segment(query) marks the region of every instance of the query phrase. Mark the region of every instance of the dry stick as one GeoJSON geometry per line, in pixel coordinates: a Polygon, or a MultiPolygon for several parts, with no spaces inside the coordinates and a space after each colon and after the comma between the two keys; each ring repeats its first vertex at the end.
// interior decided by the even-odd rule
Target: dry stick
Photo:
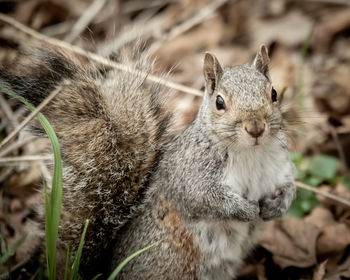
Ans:
{"type": "Polygon", "coordinates": [[[34,161],[45,161],[49,160],[51,161],[53,160],[53,156],[51,155],[29,155],[25,156],[9,157],[6,157],[0,158],[0,164],[7,163],[21,162],[34,161]]]}
{"type": "Polygon", "coordinates": [[[350,128],[345,126],[341,126],[343,127],[338,127],[336,130],[337,134],[346,134],[350,133],[350,128]]]}
{"type": "Polygon", "coordinates": [[[12,18],[0,13],[0,20],[7,23],[11,25],[17,29],[29,35],[38,40],[43,41],[49,44],[63,48],[71,51],[75,53],[86,57],[94,61],[106,66],[111,67],[133,74],[141,75],[145,75],[148,80],[165,86],[176,90],[191,94],[198,96],[204,96],[202,91],[162,79],[154,75],[148,74],[138,70],[132,69],[128,66],[120,63],[115,62],[100,56],[91,52],[86,51],[81,48],[70,44],[66,42],[51,38],[40,33],[20,23],[12,18]]]}
{"type": "Polygon", "coordinates": [[[3,157],[13,151],[29,143],[35,139],[34,137],[26,137],[28,138],[20,139],[17,142],[13,143],[6,148],[1,151],[0,154],[0,158],[3,157]]]}
{"type": "Polygon", "coordinates": [[[61,85],[49,95],[31,114],[27,116],[25,120],[13,131],[0,143],[0,150],[16,136],[32,119],[49,103],[62,89],[64,85],[61,85]]]}
{"type": "MultiPolygon", "coordinates": [[[[133,23],[126,25],[116,38],[104,44],[99,47],[99,51],[100,55],[104,56],[108,56],[110,53],[115,52],[121,48],[121,47],[141,38],[147,37],[151,37],[162,24],[160,23],[159,19],[152,19],[154,15],[158,12],[158,9],[149,9],[143,11],[135,18],[133,23]]],[[[165,0],[167,1],[161,0],[162,5],[163,5],[174,0],[165,0]]]]}
{"type": "Polygon", "coordinates": [[[196,13],[193,16],[174,28],[168,33],[166,33],[163,37],[159,38],[155,44],[154,43],[150,49],[150,52],[153,53],[157,51],[163,42],[168,41],[176,37],[192,28],[200,23],[209,17],[213,15],[215,11],[227,2],[229,0],[219,0],[215,1],[212,1],[207,5],[203,7],[196,13]]]}
{"type": "MultiPolygon", "coordinates": [[[[306,2],[314,2],[319,3],[332,4],[332,5],[336,4],[341,5],[345,5],[350,6],[350,4],[349,0],[307,0],[306,2]]],[[[304,2],[306,1],[304,0],[298,0],[295,2],[304,2]]]]}
{"type": "MultiPolygon", "coordinates": [[[[42,175],[46,182],[46,187],[49,189],[53,188],[52,187],[52,178],[51,173],[47,166],[43,161],[39,161],[39,165],[42,175]]],[[[51,162],[54,160],[54,157],[52,157],[51,162]]]]}
{"type": "Polygon", "coordinates": [[[10,107],[10,106],[4,97],[0,94],[0,101],[1,107],[4,112],[6,116],[10,121],[9,125],[12,126],[13,126],[14,129],[17,124],[17,121],[15,116],[10,107]]]}
{"type": "Polygon", "coordinates": [[[93,19],[100,11],[102,9],[106,2],[106,0],[94,0],[92,4],[91,4],[77,21],[72,28],[70,33],[65,36],[64,41],[71,43],[72,42],[79,36],[90,23],[93,19]]]}
{"type": "Polygon", "coordinates": [[[335,127],[330,126],[330,131],[335,144],[337,150],[342,163],[343,170],[345,173],[348,179],[350,180],[350,171],[347,165],[347,163],[344,151],[339,139],[337,132],[334,128],[335,127]]]}
{"type": "Polygon", "coordinates": [[[73,20],[69,20],[62,22],[45,27],[41,29],[41,33],[46,35],[47,36],[57,36],[66,33],[68,33],[69,28],[70,29],[74,22],[73,20]]]}
{"type": "Polygon", "coordinates": [[[15,168],[15,166],[9,166],[6,168],[2,168],[2,171],[0,173],[0,184],[6,180],[7,180],[7,179],[13,172],[15,168]]]}
{"type": "Polygon", "coordinates": [[[167,4],[172,2],[176,2],[174,0],[170,0],[166,1],[162,0],[157,0],[159,1],[148,1],[150,2],[144,1],[131,1],[123,3],[122,7],[122,13],[131,13],[144,10],[149,9],[156,7],[158,8],[159,6],[167,4]]]}
{"type": "MultiPolygon", "coordinates": [[[[18,116],[16,116],[9,105],[8,104],[6,99],[1,95],[0,94],[1,100],[1,105],[7,117],[10,121],[14,128],[20,125],[17,120],[18,116]]],[[[52,179],[49,171],[45,164],[41,161],[40,163],[39,161],[39,167],[46,181],[48,187],[50,187],[52,179]]],[[[0,157],[2,157],[15,148],[21,141],[22,140],[18,140],[17,142],[3,150],[0,154],[0,157]]],[[[0,182],[5,180],[12,172],[14,168],[12,167],[5,169],[5,170],[0,176],[0,182]]],[[[32,143],[28,143],[28,148],[33,151],[33,145],[32,143]]]]}
{"type": "Polygon", "coordinates": [[[350,207],[350,201],[337,196],[321,190],[298,181],[297,180],[296,185],[299,187],[303,189],[311,191],[315,193],[323,196],[341,203],[349,207],[350,207]]]}

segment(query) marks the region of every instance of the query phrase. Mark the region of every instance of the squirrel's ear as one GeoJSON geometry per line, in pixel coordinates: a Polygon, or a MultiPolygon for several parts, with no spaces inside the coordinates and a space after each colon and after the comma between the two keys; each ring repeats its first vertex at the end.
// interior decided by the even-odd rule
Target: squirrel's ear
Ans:
{"type": "Polygon", "coordinates": [[[216,57],[212,54],[206,51],[204,61],[203,72],[206,83],[206,89],[209,94],[212,94],[216,88],[218,82],[222,75],[223,71],[221,66],[219,62],[216,57]]]}
{"type": "Polygon", "coordinates": [[[260,46],[259,50],[254,60],[253,65],[256,69],[267,77],[269,78],[269,65],[270,59],[268,53],[268,51],[265,45],[261,45],[263,46],[260,46]]]}

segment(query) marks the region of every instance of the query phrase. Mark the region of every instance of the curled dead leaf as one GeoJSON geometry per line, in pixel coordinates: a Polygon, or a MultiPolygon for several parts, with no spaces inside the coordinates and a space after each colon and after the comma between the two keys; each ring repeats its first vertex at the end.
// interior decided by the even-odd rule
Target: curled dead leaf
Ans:
{"type": "Polygon", "coordinates": [[[273,261],[282,268],[285,268],[289,266],[293,266],[305,268],[317,264],[316,253],[316,242],[322,230],[316,226],[303,220],[300,220],[293,217],[289,217],[286,222],[275,222],[272,227],[269,227],[264,233],[260,241],[261,246],[273,254],[273,261]]]}
{"type": "Polygon", "coordinates": [[[324,261],[315,269],[313,277],[313,280],[323,280],[325,276],[326,272],[326,265],[328,261],[329,260],[326,260],[324,261]]]}

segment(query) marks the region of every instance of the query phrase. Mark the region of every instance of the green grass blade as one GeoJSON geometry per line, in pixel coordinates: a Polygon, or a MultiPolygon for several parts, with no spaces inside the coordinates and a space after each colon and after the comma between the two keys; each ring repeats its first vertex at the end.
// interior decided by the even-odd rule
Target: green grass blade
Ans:
{"type": "MultiPolygon", "coordinates": [[[[4,255],[3,254],[2,248],[2,244],[1,239],[3,239],[3,237],[0,232],[0,256],[4,255]]],[[[1,265],[0,267],[1,269],[1,265]]]]}
{"type": "MultiPolygon", "coordinates": [[[[44,180],[43,183],[44,189],[45,207],[45,226],[46,244],[46,264],[49,271],[50,265],[49,259],[50,260],[52,259],[50,258],[49,257],[50,253],[49,253],[52,249],[50,245],[51,243],[48,237],[49,235],[50,237],[52,229],[51,231],[50,212],[51,214],[50,207],[49,198],[46,189],[46,185],[44,180]]],[[[51,279],[50,277],[49,275],[49,279],[51,279]]]]}
{"type": "Polygon", "coordinates": [[[68,270],[70,263],[70,250],[68,246],[66,246],[67,253],[66,256],[66,261],[64,275],[64,280],[67,280],[68,274],[68,270]]]}
{"type": "Polygon", "coordinates": [[[157,245],[163,241],[164,240],[160,240],[160,241],[154,243],[134,253],[121,262],[108,278],[107,280],[114,280],[120,272],[125,265],[131,260],[140,254],[153,247],[157,245]]]}
{"type": "MultiPolygon", "coordinates": [[[[1,233],[0,231],[0,244],[2,243],[1,240],[4,241],[5,248],[5,252],[8,251],[8,245],[6,237],[4,237],[1,233]]],[[[2,271],[3,263],[0,263],[0,272],[2,275],[2,271]]],[[[4,256],[2,255],[4,254],[1,249],[1,253],[0,256],[4,256]]]]}
{"type": "MultiPolygon", "coordinates": [[[[62,176],[61,153],[57,137],[51,125],[42,113],[38,113],[36,117],[37,117],[49,138],[54,155],[54,168],[51,193],[49,197],[45,193],[45,221],[46,243],[46,252],[48,271],[48,278],[53,280],[56,279],[56,249],[60,216],[62,197],[62,176]]],[[[5,87],[1,85],[0,90],[25,104],[32,112],[36,108],[28,102],[22,97],[17,95],[5,87]]]]}
{"type": "Polygon", "coordinates": [[[91,279],[94,280],[95,280],[102,276],[102,274],[98,274],[91,279]]]}
{"type": "Polygon", "coordinates": [[[38,270],[38,273],[37,280],[44,280],[45,279],[44,276],[43,267],[41,264],[38,270]]]}
{"type": "Polygon", "coordinates": [[[81,256],[84,243],[85,236],[86,232],[89,222],[89,220],[86,220],[85,224],[81,238],[77,252],[73,263],[71,271],[71,275],[70,279],[73,280],[77,280],[78,278],[78,273],[80,261],[81,256]]]}
{"type": "MultiPolygon", "coordinates": [[[[9,248],[8,249],[2,256],[1,254],[0,261],[0,265],[2,265],[6,263],[10,258],[12,256],[13,256],[18,247],[22,244],[26,237],[27,236],[24,236],[18,240],[9,248]]],[[[6,240],[5,239],[0,233],[0,237],[2,240],[6,240]]]]}

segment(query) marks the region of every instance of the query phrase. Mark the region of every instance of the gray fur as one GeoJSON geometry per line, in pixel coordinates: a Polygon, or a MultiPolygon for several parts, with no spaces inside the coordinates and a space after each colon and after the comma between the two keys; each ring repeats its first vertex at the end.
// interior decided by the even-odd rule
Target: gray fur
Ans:
{"type": "MultiPolygon", "coordinates": [[[[118,279],[233,279],[243,260],[254,246],[261,221],[283,216],[295,197],[294,167],[289,158],[281,115],[277,104],[272,104],[270,97],[271,85],[266,73],[261,73],[254,65],[229,68],[224,69],[214,87],[207,91],[196,119],[186,130],[167,145],[157,169],[153,174],[142,211],[125,227],[116,244],[113,260],[113,267],[130,254],[156,241],[163,240],[160,245],[147,251],[130,262],[122,271],[118,279]],[[252,118],[264,120],[268,126],[267,132],[257,139],[251,139],[244,133],[244,123],[252,118]],[[216,112],[215,101],[218,94],[223,96],[227,104],[226,112],[216,112]],[[280,195],[273,199],[277,189],[281,191],[280,195]]],[[[212,73],[221,68],[217,63],[211,63],[213,70],[205,63],[204,73],[212,73]]],[[[211,54],[210,61],[216,61],[211,54]]]]}

